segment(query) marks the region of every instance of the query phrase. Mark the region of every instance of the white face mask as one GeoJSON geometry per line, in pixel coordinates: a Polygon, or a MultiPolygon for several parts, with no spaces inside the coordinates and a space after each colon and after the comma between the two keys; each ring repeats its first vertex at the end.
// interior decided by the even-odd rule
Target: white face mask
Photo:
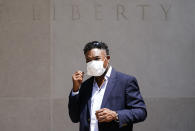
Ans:
{"type": "Polygon", "coordinates": [[[101,61],[93,60],[87,63],[87,75],[94,76],[100,76],[105,72],[106,68],[103,67],[104,61],[101,61]]]}

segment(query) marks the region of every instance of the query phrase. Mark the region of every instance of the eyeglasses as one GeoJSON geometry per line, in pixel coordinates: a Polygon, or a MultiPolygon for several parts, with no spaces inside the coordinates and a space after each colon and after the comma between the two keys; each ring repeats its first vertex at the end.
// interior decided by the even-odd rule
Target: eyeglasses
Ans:
{"type": "Polygon", "coordinates": [[[101,42],[94,42],[93,45],[98,46],[99,45],[103,43],[101,42]]]}

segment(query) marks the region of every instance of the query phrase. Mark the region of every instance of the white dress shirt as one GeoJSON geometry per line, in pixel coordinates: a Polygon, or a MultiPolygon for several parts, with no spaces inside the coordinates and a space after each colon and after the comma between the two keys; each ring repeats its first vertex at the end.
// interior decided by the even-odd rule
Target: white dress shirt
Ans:
{"type": "MultiPolygon", "coordinates": [[[[105,79],[102,85],[101,86],[101,87],[98,86],[95,80],[94,78],[94,80],[92,90],[91,105],[90,120],[91,120],[90,123],[90,131],[99,131],[98,126],[98,121],[95,114],[97,110],[99,110],[101,107],[102,102],[103,98],[106,88],[108,82],[108,78],[110,77],[112,69],[112,67],[110,66],[104,78],[105,78],[105,79]]],[[[79,94],[79,90],[78,92],[73,92],[72,90],[72,94],[73,96],[79,94]]]]}
{"type": "Polygon", "coordinates": [[[98,126],[98,121],[95,114],[97,110],[99,110],[101,107],[102,102],[103,98],[106,88],[108,81],[108,77],[109,79],[112,69],[112,67],[110,66],[105,76],[105,80],[101,86],[101,87],[98,86],[95,80],[94,78],[94,80],[92,93],[91,102],[91,111],[90,118],[91,116],[90,121],[91,119],[90,124],[90,131],[99,131],[98,126]]]}

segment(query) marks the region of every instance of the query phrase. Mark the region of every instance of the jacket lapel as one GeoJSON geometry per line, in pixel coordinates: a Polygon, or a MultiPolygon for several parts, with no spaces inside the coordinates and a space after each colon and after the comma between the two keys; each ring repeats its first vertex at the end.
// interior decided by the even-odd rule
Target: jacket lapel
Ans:
{"type": "Polygon", "coordinates": [[[106,104],[106,103],[108,100],[110,94],[115,85],[116,79],[116,71],[112,68],[111,76],[109,77],[106,89],[104,95],[101,106],[101,108],[104,108],[106,104]]]}

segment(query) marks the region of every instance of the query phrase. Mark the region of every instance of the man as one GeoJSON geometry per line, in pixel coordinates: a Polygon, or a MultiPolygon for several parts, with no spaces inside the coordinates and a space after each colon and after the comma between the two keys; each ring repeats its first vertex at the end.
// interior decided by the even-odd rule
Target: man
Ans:
{"type": "Polygon", "coordinates": [[[83,82],[84,72],[80,71],[75,72],[72,76],[73,86],[72,90],[69,97],[69,115],[72,121],[76,123],[80,121],[80,131],[132,131],[133,124],[145,120],[147,113],[145,104],[139,90],[138,84],[136,78],[116,71],[110,64],[110,59],[108,46],[102,42],[94,41],[86,44],[83,51],[86,59],[87,67],[87,75],[93,76],[83,82]]]}

